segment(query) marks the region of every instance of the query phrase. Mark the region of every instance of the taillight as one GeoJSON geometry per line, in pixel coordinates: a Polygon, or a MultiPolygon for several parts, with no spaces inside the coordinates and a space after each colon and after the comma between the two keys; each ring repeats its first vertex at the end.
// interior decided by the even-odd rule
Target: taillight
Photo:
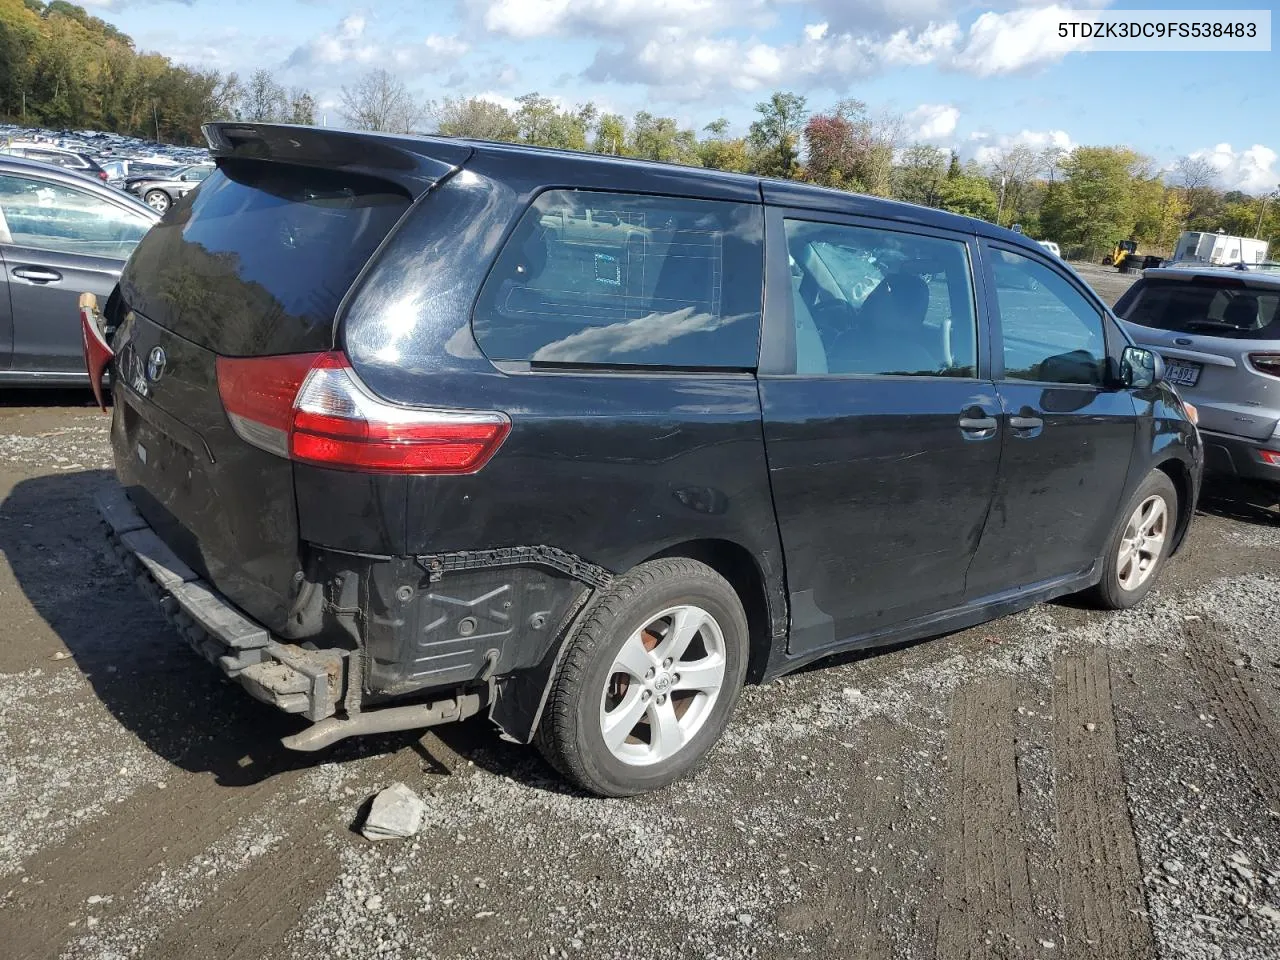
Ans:
{"type": "Polygon", "coordinates": [[[1254,353],[1249,355],[1249,359],[1252,365],[1260,372],[1271,376],[1280,377],[1280,354],[1274,353],[1254,353]]]}
{"type": "Polygon", "coordinates": [[[107,172],[103,171],[99,171],[97,175],[101,180],[106,181],[109,179],[107,172]]]}
{"type": "Polygon", "coordinates": [[[362,471],[411,474],[463,474],[477,472],[491,458],[510,431],[510,420],[502,413],[404,407],[376,398],[359,382],[342,352],[332,352],[257,358],[218,358],[217,367],[220,396],[234,430],[242,439],[262,449],[301,462],[362,471]]]}
{"type": "Polygon", "coordinates": [[[79,304],[82,338],[82,348],[91,387],[96,401],[102,411],[106,410],[102,387],[102,382],[105,371],[113,356],[113,351],[106,341],[96,321],[97,308],[95,295],[86,293],[81,295],[79,304]]]}
{"type": "Polygon", "coordinates": [[[1266,463],[1273,466],[1280,466],[1280,451],[1260,450],[1260,458],[1266,463]]]}

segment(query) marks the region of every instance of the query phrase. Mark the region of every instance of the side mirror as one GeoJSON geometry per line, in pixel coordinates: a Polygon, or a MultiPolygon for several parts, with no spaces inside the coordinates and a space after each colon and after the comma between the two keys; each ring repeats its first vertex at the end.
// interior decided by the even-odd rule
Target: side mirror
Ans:
{"type": "Polygon", "coordinates": [[[1129,346],[1124,349],[1121,359],[1121,379],[1126,386],[1132,389],[1145,389],[1164,381],[1165,369],[1163,359],[1157,352],[1141,347],[1129,346]]]}

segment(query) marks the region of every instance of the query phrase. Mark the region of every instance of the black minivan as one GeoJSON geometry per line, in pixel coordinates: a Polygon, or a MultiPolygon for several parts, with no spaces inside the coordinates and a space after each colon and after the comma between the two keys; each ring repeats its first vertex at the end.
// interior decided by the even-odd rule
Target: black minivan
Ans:
{"type": "Polygon", "coordinates": [[[218,169],[142,240],[100,317],[90,303],[81,313],[91,374],[112,364],[112,436],[119,482],[99,499],[116,551],[194,647],[258,698],[314,721],[285,742],[311,751],[353,734],[428,726],[485,712],[508,737],[538,744],[554,767],[583,788],[615,797],[658,788],[691,771],[723,733],[744,682],[767,680],[839,651],[935,635],[1078,591],[1109,609],[1136,604],[1185,535],[1198,493],[1203,455],[1192,409],[1163,381],[1160,358],[1132,345],[1108,309],[1068,267],[1022,236],[976,220],[890,201],[755,177],[509,145],[222,122],[204,128],[218,169]]]}

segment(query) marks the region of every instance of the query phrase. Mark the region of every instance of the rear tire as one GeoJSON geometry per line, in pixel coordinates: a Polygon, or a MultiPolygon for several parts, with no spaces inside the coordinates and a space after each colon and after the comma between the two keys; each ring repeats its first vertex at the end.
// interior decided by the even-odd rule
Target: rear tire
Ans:
{"type": "Polygon", "coordinates": [[[622,797],[659,789],[695,771],[724,731],[743,686],[749,653],[748,625],[740,598],[728,582],[707,565],[683,557],[646,562],[614,580],[594,601],[571,638],[549,695],[534,741],[545,758],[560,773],[581,788],[601,796],[622,797]]]}
{"type": "Polygon", "coordinates": [[[1178,495],[1172,480],[1163,471],[1156,469],[1149,474],[1122,510],[1103,557],[1102,580],[1084,595],[1095,607],[1112,610],[1126,609],[1139,603],[1153,587],[1172,549],[1178,518],[1178,495]]]}
{"type": "Polygon", "coordinates": [[[155,189],[147,192],[144,196],[144,202],[158,213],[165,214],[171,205],[171,199],[163,190],[155,189]]]}

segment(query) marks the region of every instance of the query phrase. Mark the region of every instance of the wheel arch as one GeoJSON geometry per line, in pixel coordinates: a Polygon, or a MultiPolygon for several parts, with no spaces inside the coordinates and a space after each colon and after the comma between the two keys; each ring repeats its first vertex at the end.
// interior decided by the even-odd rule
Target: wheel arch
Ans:
{"type": "Polygon", "coordinates": [[[672,545],[646,558],[644,562],[674,557],[683,557],[704,563],[726,579],[741,599],[748,620],[750,648],[747,676],[748,682],[757,683],[763,676],[778,633],[775,627],[780,611],[783,625],[787,622],[785,609],[777,611],[778,603],[785,605],[785,592],[772,596],[765,570],[756,556],[740,543],[723,539],[697,539],[672,545]]]}
{"type": "Polygon", "coordinates": [[[1190,468],[1178,457],[1171,457],[1158,463],[1155,468],[1167,475],[1173,484],[1178,497],[1178,509],[1173,546],[1170,555],[1176,553],[1181,547],[1189,528],[1195,509],[1195,487],[1190,468]]]}

